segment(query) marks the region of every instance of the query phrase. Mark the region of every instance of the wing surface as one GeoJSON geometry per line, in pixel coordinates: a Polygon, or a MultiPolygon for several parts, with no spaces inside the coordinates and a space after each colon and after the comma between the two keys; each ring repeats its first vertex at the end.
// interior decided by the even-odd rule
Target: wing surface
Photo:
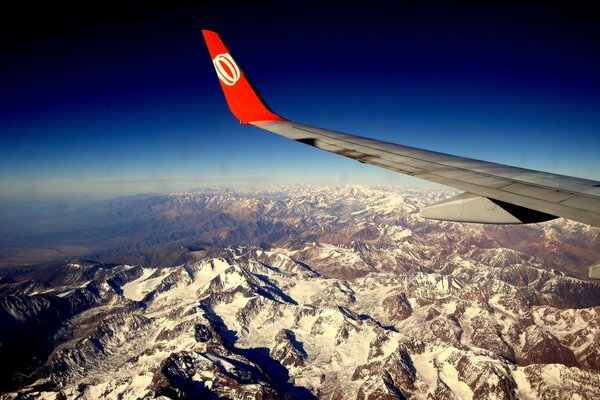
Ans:
{"type": "Polygon", "coordinates": [[[433,205],[421,210],[421,215],[428,218],[456,221],[490,223],[528,223],[545,221],[558,217],[562,217],[600,227],[600,182],[591,180],[531,170],[462,157],[401,145],[307,125],[288,120],[276,114],[265,104],[229,53],[216,33],[204,30],[203,34],[230,110],[243,124],[249,124],[299,142],[362,162],[460,189],[466,192],[458,196],[433,205]]]}

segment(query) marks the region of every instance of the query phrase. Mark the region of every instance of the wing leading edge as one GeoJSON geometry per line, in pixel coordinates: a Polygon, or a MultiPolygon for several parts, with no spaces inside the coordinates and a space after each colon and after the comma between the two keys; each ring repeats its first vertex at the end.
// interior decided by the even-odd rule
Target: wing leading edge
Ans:
{"type": "Polygon", "coordinates": [[[460,189],[466,192],[458,196],[430,206],[420,211],[423,217],[451,221],[504,224],[514,224],[540,222],[562,217],[600,227],[600,182],[596,181],[536,171],[410,147],[307,125],[288,120],[276,114],[265,104],[230,54],[217,34],[203,29],[203,34],[230,110],[240,121],[308,145],[366,163],[460,189]]]}

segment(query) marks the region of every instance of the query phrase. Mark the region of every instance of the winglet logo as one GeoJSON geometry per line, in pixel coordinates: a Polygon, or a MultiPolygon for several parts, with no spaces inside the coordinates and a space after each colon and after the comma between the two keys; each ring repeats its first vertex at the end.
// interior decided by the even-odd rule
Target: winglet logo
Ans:
{"type": "Polygon", "coordinates": [[[213,62],[218,76],[221,81],[225,84],[229,86],[233,86],[239,79],[241,74],[238,67],[231,56],[227,53],[217,55],[213,60],[213,62]]]}

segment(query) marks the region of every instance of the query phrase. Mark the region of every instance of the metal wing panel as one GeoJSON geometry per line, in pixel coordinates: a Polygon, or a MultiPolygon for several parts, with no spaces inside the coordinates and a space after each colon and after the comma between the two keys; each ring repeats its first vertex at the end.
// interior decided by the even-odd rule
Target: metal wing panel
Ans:
{"type": "MultiPolygon", "coordinates": [[[[285,119],[273,112],[261,98],[229,52],[217,33],[203,29],[203,34],[226,100],[232,113],[243,123],[248,123],[300,142],[360,161],[464,190],[470,193],[493,200],[494,205],[502,201],[507,208],[518,206],[548,214],[565,217],[600,227],[600,182],[534,171],[409,147],[296,123],[285,119]]],[[[491,204],[484,199],[470,199],[468,203],[486,207],[491,204]]],[[[505,220],[496,216],[493,220],[505,220]]]]}
{"type": "Polygon", "coordinates": [[[371,139],[296,123],[291,121],[257,121],[250,124],[291,139],[366,163],[414,176],[467,191],[471,193],[502,201],[553,215],[560,216],[600,227],[600,182],[536,171],[450,155],[371,139]]]}

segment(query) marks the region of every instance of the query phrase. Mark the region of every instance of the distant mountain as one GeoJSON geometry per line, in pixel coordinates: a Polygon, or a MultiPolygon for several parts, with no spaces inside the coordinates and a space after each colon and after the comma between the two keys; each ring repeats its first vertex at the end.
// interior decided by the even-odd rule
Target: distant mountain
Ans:
{"type": "MultiPolygon", "coordinates": [[[[164,195],[134,196],[99,202],[55,216],[48,216],[42,224],[27,223],[19,234],[6,232],[0,252],[0,265],[36,264],[73,258],[90,259],[103,262],[117,262],[150,266],[167,266],[179,263],[188,255],[187,249],[266,243],[287,245],[294,240],[327,243],[348,247],[373,246],[370,250],[393,251],[395,246],[411,247],[417,259],[437,257],[441,263],[450,254],[469,254],[487,249],[512,249],[538,259],[548,267],[583,278],[587,275],[586,266],[600,259],[600,229],[561,219],[538,225],[510,226],[469,225],[425,220],[418,216],[418,209],[448,196],[449,192],[395,187],[372,187],[352,185],[339,187],[319,186],[279,187],[260,189],[216,190],[194,193],[180,193],[164,195]]],[[[402,262],[400,253],[391,256],[402,262]]],[[[413,261],[409,256],[405,261],[411,266],[413,261]]],[[[355,267],[349,274],[356,274],[355,267]]]]}
{"type": "MultiPolygon", "coordinates": [[[[106,203],[94,212],[128,214],[123,223],[148,227],[148,238],[165,230],[174,231],[179,220],[186,230],[195,224],[201,226],[188,237],[156,238],[148,248],[187,243],[177,249],[175,266],[138,265],[98,262],[111,254],[125,256],[129,245],[100,254],[96,261],[74,260],[0,270],[0,398],[168,398],[413,399],[440,398],[600,398],[600,283],[584,279],[585,265],[600,258],[600,230],[562,220],[533,226],[495,227],[428,221],[418,218],[417,208],[446,194],[442,192],[404,191],[359,186],[289,190],[276,188],[255,192],[184,194],[126,199],[106,203]]],[[[117,218],[105,222],[119,232],[117,218]]]]}

